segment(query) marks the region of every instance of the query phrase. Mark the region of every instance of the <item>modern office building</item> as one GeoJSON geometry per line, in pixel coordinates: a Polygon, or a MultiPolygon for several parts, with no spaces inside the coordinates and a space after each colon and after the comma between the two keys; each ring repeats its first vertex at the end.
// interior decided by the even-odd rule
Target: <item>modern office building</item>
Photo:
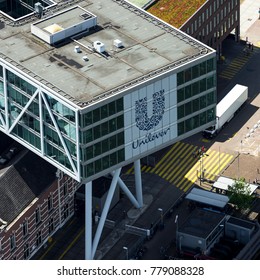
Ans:
{"type": "Polygon", "coordinates": [[[108,209],[105,205],[93,243],[91,235],[92,187],[91,182],[102,175],[110,173],[114,176],[108,194],[106,204],[110,203],[117,182],[136,207],[142,207],[142,195],[140,159],[163,148],[203,130],[215,122],[216,95],[216,51],[188,35],[127,2],[122,0],[78,1],[13,1],[11,6],[5,1],[1,1],[0,66],[0,130],[79,182],[86,184],[86,257],[93,259],[108,209]],[[135,161],[136,200],[119,177],[121,167],[135,161]]]}
{"type": "Polygon", "coordinates": [[[239,41],[240,33],[240,1],[236,0],[201,0],[194,3],[190,0],[188,4],[184,1],[169,1],[168,5],[163,5],[162,1],[158,0],[153,6],[148,7],[148,11],[160,18],[165,20],[174,26],[185,32],[193,37],[217,50],[217,54],[221,55],[222,49],[222,41],[233,31],[235,35],[235,39],[239,41]]]}

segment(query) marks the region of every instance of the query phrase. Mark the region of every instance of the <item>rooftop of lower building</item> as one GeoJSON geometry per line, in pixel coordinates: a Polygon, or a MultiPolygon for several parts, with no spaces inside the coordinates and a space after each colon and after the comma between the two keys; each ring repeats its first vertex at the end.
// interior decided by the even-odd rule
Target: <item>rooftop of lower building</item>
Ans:
{"type": "Polygon", "coordinates": [[[197,208],[193,210],[193,211],[181,225],[179,228],[179,232],[190,235],[202,238],[207,238],[210,234],[220,223],[222,221],[225,219],[225,214],[218,212],[197,208]]]}
{"type": "Polygon", "coordinates": [[[196,13],[207,0],[160,0],[154,2],[156,3],[148,8],[148,12],[170,24],[177,28],[179,28],[195,13],[196,13]]]}
{"type": "MultiPolygon", "coordinates": [[[[16,142],[12,141],[11,147],[17,147],[17,155],[5,164],[0,163],[0,228],[8,226],[28,205],[39,198],[40,194],[44,192],[55,180],[56,172],[57,169],[44,160],[39,157],[35,154],[23,148],[16,142]]],[[[5,137],[1,132],[0,134],[1,140],[5,137]]],[[[9,146],[9,141],[5,143],[9,146]]],[[[8,149],[7,146],[4,148],[8,149]]],[[[3,152],[1,152],[2,157],[3,152]]]]}

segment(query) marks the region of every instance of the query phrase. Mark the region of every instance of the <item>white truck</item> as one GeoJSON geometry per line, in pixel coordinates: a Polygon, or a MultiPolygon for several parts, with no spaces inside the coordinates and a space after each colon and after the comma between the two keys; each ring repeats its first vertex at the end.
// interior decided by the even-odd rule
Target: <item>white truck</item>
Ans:
{"type": "Polygon", "coordinates": [[[211,138],[215,137],[222,128],[227,123],[233,118],[235,114],[245,102],[247,100],[248,96],[248,88],[249,87],[238,84],[236,84],[228,94],[217,104],[216,111],[216,121],[215,125],[210,127],[207,129],[203,131],[203,136],[206,138],[211,138]]]}

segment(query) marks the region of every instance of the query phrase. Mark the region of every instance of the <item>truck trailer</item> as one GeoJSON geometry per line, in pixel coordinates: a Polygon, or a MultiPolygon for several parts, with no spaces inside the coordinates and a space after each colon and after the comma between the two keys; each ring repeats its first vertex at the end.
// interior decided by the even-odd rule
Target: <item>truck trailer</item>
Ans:
{"type": "Polygon", "coordinates": [[[248,88],[249,87],[238,84],[236,84],[221,101],[217,104],[216,111],[216,121],[215,125],[212,126],[203,131],[203,136],[207,138],[211,138],[215,137],[224,126],[227,123],[233,118],[236,113],[245,102],[247,100],[248,96],[248,88]]]}

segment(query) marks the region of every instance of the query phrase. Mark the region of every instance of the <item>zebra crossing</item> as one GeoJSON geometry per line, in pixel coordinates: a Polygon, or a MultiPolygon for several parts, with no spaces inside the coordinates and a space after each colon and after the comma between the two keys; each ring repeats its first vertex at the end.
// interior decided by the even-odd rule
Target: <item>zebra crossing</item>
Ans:
{"type": "Polygon", "coordinates": [[[241,55],[232,60],[230,64],[228,65],[226,69],[222,71],[219,75],[220,78],[222,78],[230,80],[239,72],[248,61],[255,52],[257,52],[257,48],[254,48],[254,50],[248,50],[246,47],[242,54],[241,55]]]}
{"type": "MultiPolygon", "coordinates": [[[[230,154],[217,151],[211,149],[207,150],[203,157],[194,157],[194,153],[199,147],[189,144],[182,142],[176,142],[169,150],[158,162],[154,167],[143,165],[141,167],[142,173],[149,173],[157,175],[179,188],[185,192],[201,177],[205,179],[211,180],[215,180],[216,176],[222,172],[225,168],[232,160],[234,156],[230,154]]],[[[131,167],[125,174],[134,174],[134,167],[131,167]]]]}

